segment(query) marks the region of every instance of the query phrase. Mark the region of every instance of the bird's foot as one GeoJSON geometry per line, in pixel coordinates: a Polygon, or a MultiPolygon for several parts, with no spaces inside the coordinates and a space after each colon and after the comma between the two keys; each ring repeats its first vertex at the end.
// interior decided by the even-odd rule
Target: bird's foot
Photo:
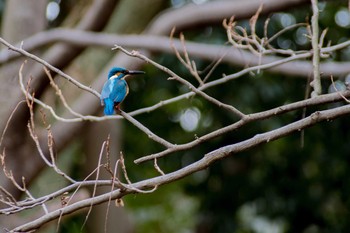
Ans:
{"type": "Polygon", "coordinates": [[[116,105],[115,108],[116,113],[120,115],[121,115],[121,112],[120,105],[116,105]]]}

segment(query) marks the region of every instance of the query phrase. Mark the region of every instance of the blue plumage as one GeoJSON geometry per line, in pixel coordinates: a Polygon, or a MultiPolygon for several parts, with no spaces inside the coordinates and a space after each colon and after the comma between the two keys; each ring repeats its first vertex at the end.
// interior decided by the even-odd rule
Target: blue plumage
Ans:
{"type": "Polygon", "coordinates": [[[100,99],[102,104],[104,107],[104,115],[113,115],[115,107],[119,111],[120,104],[125,98],[127,95],[129,90],[126,80],[125,82],[125,77],[130,74],[144,74],[144,71],[130,71],[120,67],[114,67],[109,71],[108,78],[102,89],[101,95],[100,99]]]}
{"type": "Polygon", "coordinates": [[[114,104],[113,100],[112,100],[108,98],[104,99],[104,114],[107,115],[113,115],[114,111],[114,104]]]}

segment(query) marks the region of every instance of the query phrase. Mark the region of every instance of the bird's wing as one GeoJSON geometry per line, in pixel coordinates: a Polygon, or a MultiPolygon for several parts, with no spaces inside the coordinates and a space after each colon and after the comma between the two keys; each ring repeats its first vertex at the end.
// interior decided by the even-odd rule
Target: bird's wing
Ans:
{"type": "Polygon", "coordinates": [[[109,81],[106,81],[102,89],[100,99],[102,100],[108,98],[109,98],[110,95],[113,89],[113,84],[112,80],[107,80],[109,81]]]}
{"type": "Polygon", "coordinates": [[[114,100],[114,102],[119,103],[123,101],[125,97],[128,93],[128,88],[127,84],[125,80],[116,80],[115,84],[113,85],[113,89],[109,97],[110,98],[114,100]]]}

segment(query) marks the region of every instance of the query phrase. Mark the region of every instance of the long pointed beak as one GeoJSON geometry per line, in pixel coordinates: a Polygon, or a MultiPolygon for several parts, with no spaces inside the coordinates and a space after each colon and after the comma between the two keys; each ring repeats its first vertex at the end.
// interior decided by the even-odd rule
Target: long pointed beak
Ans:
{"type": "Polygon", "coordinates": [[[145,72],[143,71],[130,71],[129,69],[128,74],[136,75],[139,74],[145,74],[145,72]]]}

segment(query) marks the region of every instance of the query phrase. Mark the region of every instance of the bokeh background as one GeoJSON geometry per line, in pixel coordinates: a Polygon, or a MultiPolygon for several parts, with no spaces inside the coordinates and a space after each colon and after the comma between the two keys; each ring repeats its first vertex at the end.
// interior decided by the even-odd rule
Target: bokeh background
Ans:
{"type": "MultiPolygon", "coordinates": [[[[111,211],[108,218],[109,232],[127,232],[144,233],[148,232],[207,233],[211,232],[262,233],[296,232],[311,233],[350,232],[350,129],[349,116],[332,121],[320,123],[308,129],[228,157],[203,170],[181,180],[163,186],[153,193],[129,195],[123,198],[126,207],[111,211]]],[[[38,29],[27,30],[21,26],[24,12],[33,12],[13,3],[25,4],[16,0],[6,1],[0,0],[1,36],[14,44],[31,36],[43,31],[59,28],[74,28],[114,34],[141,34],[147,32],[162,16],[191,7],[200,7],[218,1],[192,0],[110,1],[110,12],[101,15],[101,22],[96,21],[93,29],[81,22],[95,1],[89,0],[29,1],[39,13],[29,16],[38,29]]],[[[163,148],[150,140],[134,126],[125,121],[109,121],[104,123],[89,123],[67,134],[72,134],[59,149],[59,162],[61,167],[76,179],[84,179],[96,166],[101,143],[108,134],[112,135],[114,156],[118,156],[121,149],[124,153],[129,176],[133,182],[158,175],[151,163],[136,165],[132,162],[141,156],[159,151],[163,148]]],[[[245,113],[252,113],[304,99],[309,90],[310,75],[301,76],[265,71],[252,73],[221,86],[209,89],[207,93],[224,102],[232,105],[245,113]]],[[[233,123],[236,119],[223,110],[196,96],[163,107],[149,113],[136,116],[137,119],[158,135],[178,144],[190,141],[197,135],[202,135],[233,123]]],[[[195,161],[211,150],[249,138],[256,134],[274,129],[301,118],[317,109],[327,109],[335,105],[328,105],[312,107],[273,118],[248,124],[240,130],[231,132],[187,151],[180,152],[158,160],[159,166],[166,172],[174,171],[195,161]]],[[[136,68],[146,71],[145,75],[129,80],[130,92],[122,107],[124,111],[129,112],[187,92],[187,88],[176,82],[167,80],[168,76],[149,64],[143,63],[136,68]]],[[[95,79],[107,78],[106,65],[116,55],[111,46],[74,46],[76,54],[67,56],[66,60],[54,64],[86,85],[93,84],[95,79]]],[[[319,1],[320,14],[319,21],[321,30],[328,28],[324,44],[335,44],[349,40],[350,16],[348,0],[319,1]]],[[[258,21],[257,34],[263,37],[265,20],[270,19],[267,33],[269,37],[292,24],[309,22],[312,14],[310,1],[285,1],[287,5],[262,13],[258,21]]],[[[226,32],[221,23],[228,15],[211,19],[194,15],[194,20],[188,24],[174,20],[172,25],[162,32],[167,37],[173,25],[177,27],[177,33],[182,32],[188,41],[209,44],[223,45],[227,43],[226,32]]],[[[63,233],[88,232],[104,232],[106,204],[94,209],[86,224],[82,229],[86,214],[86,210],[62,219],[59,231],[63,233]]],[[[298,50],[309,50],[311,46],[305,25],[282,33],[272,44],[276,48],[298,50]]],[[[49,169],[43,168],[33,176],[31,191],[40,196],[67,184],[49,169]]],[[[153,59],[194,84],[195,80],[172,52],[145,51],[153,59]]],[[[0,78],[4,89],[9,85],[15,89],[17,81],[16,76],[20,62],[12,61],[1,64],[0,78]]],[[[240,71],[245,67],[222,61],[214,70],[209,80],[240,71]]],[[[74,86],[58,77],[57,81],[69,101],[73,103],[79,96],[74,86]]],[[[42,89],[41,97],[61,112],[65,112],[51,88],[42,89]]],[[[194,55],[197,68],[204,76],[218,58],[206,59],[194,55]]],[[[349,47],[334,53],[322,61],[349,62],[350,58],[349,47]]],[[[233,10],[232,15],[238,14],[238,25],[249,29],[249,20],[257,8],[255,4],[253,9],[246,9],[251,14],[239,14],[233,10]]],[[[61,42],[53,42],[37,49],[32,52],[45,58],[49,50],[61,42]]],[[[18,216],[1,216],[2,224],[10,220],[18,223],[30,217],[30,213],[18,216]]],[[[350,78],[345,73],[334,78],[338,89],[345,89],[345,83],[350,82],[350,78]]],[[[323,93],[334,92],[330,78],[326,76],[322,81],[323,93]]],[[[8,112],[8,96],[2,91],[2,112],[8,112]]],[[[50,224],[37,232],[56,232],[56,224],[50,224]]],[[[241,7],[251,0],[230,0],[241,7]]],[[[102,116],[102,110],[99,106],[92,113],[102,116]]],[[[7,118],[0,118],[5,123],[7,118]]],[[[45,127],[38,122],[38,127],[45,127]]]]}

